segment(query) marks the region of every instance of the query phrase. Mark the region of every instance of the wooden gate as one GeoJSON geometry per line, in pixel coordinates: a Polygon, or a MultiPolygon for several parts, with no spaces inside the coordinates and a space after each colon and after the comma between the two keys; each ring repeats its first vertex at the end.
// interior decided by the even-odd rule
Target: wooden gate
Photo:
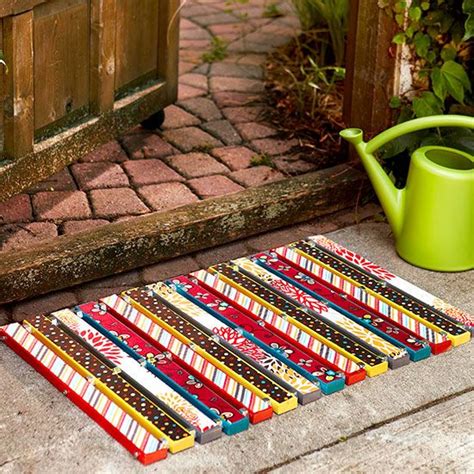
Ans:
{"type": "Polygon", "coordinates": [[[3,51],[8,70],[4,67],[0,72],[0,93],[4,107],[0,114],[2,152],[0,160],[0,202],[53,174],[72,162],[175,101],[177,97],[178,40],[179,29],[177,12],[180,0],[0,0],[0,47],[3,51]]]}

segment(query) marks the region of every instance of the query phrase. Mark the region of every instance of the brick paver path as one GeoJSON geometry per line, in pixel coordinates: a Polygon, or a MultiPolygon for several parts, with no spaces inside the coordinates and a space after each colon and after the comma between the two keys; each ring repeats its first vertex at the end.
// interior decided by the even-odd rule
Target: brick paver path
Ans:
{"type": "Polygon", "coordinates": [[[118,140],[109,143],[42,183],[0,205],[0,251],[14,250],[31,246],[42,240],[79,232],[115,221],[151,212],[167,210],[203,199],[235,192],[292,175],[304,173],[315,169],[315,165],[304,161],[290,151],[296,142],[279,140],[276,130],[265,120],[263,65],[268,52],[285,43],[296,33],[299,23],[286,2],[252,0],[245,4],[220,0],[188,0],[182,10],[179,100],[167,108],[163,129],[150,132],[138,126],[118,140]],[[211,64],[203,63],[202,54],[211,50],[211,40],[216,35],[227,44],[227,58],[211,64]],[[264,13],[267,3],[279,3],[283,16],[276,18],[265,18],[264,13]],[[255,163],[254,156],[263,154],[272,157],[273,166],[255,163]]]}

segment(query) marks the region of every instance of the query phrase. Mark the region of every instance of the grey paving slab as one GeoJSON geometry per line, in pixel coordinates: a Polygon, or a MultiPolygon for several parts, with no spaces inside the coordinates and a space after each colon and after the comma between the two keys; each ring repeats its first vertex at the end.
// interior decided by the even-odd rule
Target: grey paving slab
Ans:
{"type": "MultiPolygon", "coordinates": [[[[345,388],[343,392],[329,396],[272,420],[252,427],[246,432],[177,454],[154,466],[145,469],[150,472],[251,472],[267,470],[300,456],[307,456],[344,437],[351,437],[364,430],[418,410],[423,410],[432,403],[472,389],[472,375],[474,367],[474,345],[468,344],[436,357],[389,372],[379,377],[345,388]]],[[[0,472],[78,472],[143,472],[144,468],[106,434],[6,347],[0,345],[0,472]]],[[[328,234],[329,237],[359,252],[425,288],[472,312],[474,308],[470,292],[474,286],[474,271],[458,274],[445,274],[429,272],[411,267],[397,257],[393,250],[388,228],[385,224],[363,224],[328,234]]],[[[464,463],[463,452],[459,451],[460,463],[464,463]]],[[[312,229],[308,225],[308,236],[312,229]]]]}
{"type": "Polygon", "coordinates": [[[298,460],[270,471],[275,474],[283,474],[289,472],[336,473],[359,472],[378,472],[382,466],[384,473],[412,472],[416,471],[427,472],[474,472],[474,433],[471,426],[474,415],[474,392],[471,391],[422,411],[387,424],[381,427],[364,433],[349,440],[306,456],[298,460]]]}

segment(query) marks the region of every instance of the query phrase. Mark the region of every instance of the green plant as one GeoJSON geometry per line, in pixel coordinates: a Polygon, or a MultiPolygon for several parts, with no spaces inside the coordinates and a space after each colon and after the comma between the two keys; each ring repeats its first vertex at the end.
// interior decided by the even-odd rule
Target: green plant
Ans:
{"type": "Polygon", "coordinates": [[[283,14],[280,9],[277,3],[269,3],[265,5],[262,15],[265,18],[276,18],[282,16],[283,14]]]}
{"type": "Polygon", "coordinates": [[[227,50],[228,44],[221,38],[217,36],[213,36],[211,40],[210,50],[202,54],[202,61],[209,63],[220,61],[226,58],[228,54],[227,50]]]}
{"type": "Polygon", "coordinates": [[[345,78],[345,69],[337,66],[319,66],[311,56],[307,56],[307,63],[301,64],[299,68],[299,74],[297,75],[288,68],[285,69],[292,79],[293,83],[291,89],[295,96],[296,100],[301,116],[306,112],[312,120],[313,118],[325,108],[324,99],[331,95],[337,84],[345,78]]]}
{"type": "MultiPolygon", "coordinates": [[[[447,113],[462,113],[470,115],[474,114],[474,0],[412,0],[411,2],[395,0],[379,0],[378,5],[393,16],[399,28],[393,39],[394,44],[405,45],[410,51],[412,71],[412,88],[400,96],[392,97],[389,105],[398,113],[398,121],[402,122],[412,118],[447,113]]],[[[387,168],[392,171],[395,181],[400,185],[404,184],[410,153],[418,147],[430,144],[448,145],[470,152],[474,149],[474,134],[468,130],[447,130],[432,130],[414,133],[393,141],[382,151],[382,158],[386,159],[387,168]]]]}
{"type": "Polygon", "coordinates": [[[209,153],[215,148],[212,144],[208,143],[204,143],[199,145],[198,145],[193,148],[193,151],[204,153],[209,153]]]}
{"type": "Polygon", "coordinates": [[[275,165],[271,156],[265,153],[264,153],[253,156],[251,159],[250,164],[252,167],[261,166],[267,166],[275,169],[275,165]]]}
{"type": "Polygon", "coordinates": [[[334,62],[336,66],[341,66],[344,64],[345,46],[345,38],[348,27],[349,5],[349,0],[291,0],[300,19],[301,24],[304,30],[327,28],[330,39],[330,45],[334,58],[334,62]]]}
{"type": "Polygon", "coordinates": [[[413,0],[410,4],[406,1],[379,0],[379,5],[393,15],[400,29],[394,37],[393,42],[397,44],[405,44],[409,47],[414,67],[413,74],[414,89],[403,96],[392,98],[391,107],[400,109],[402,120],[415,116],[420,117],[443,113],[450,110],[453,105],[461,105],[472,104],[473,76],[469,77],[468,71],[473,72],[472,64],[474,44],[469,44],[474,34],[474,0],[433,0],[429,1],[413,0]]]}

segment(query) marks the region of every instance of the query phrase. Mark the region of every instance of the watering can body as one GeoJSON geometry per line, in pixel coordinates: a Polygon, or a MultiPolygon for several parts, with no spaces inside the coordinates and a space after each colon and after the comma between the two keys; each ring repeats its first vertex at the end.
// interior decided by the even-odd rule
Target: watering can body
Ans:
{"type": "Polygon", "coordinates": [[[402,134],[433,127],[448,126],[460,126],[474,129],[474,118],[459,116],[435,116],[415,120],[398,125],[382,133],[367,143],[363,141],[361,129],[346,129],[340,134],[355,146],[388,219],[395,237],[397,253],[408,262],[423,268],[439,271],[459,271],[474,269],[474,155],[446,147],[428,146],[417,149],[412,155],[406,185],[404,189],[397,189],[378,162],[373,153],[382,146],[402,134]]]}

